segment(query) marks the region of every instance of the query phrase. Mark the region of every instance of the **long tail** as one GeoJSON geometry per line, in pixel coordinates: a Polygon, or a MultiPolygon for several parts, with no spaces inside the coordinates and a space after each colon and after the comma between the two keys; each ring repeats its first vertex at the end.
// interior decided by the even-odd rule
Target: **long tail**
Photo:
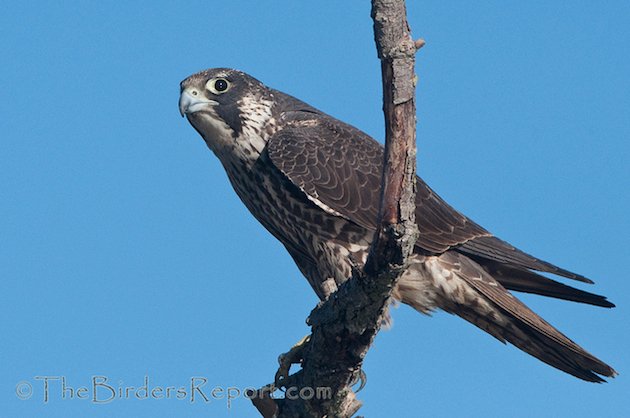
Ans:
{"type": "MultiPolygon", "coordinates": [[[[589,353],[536,314],[509,292],[482,267],[470,258],[460,253],[449,251],[438,257],[428,257],[425,262],[426,270],[432,274],[439,307],[463,318],[485,331],[504,343],[508,342],[544,362],[554,367],[581,379],[592,382],[605,382],[601,376],[612,377],[618,374],[613,368],[589,353]]],[[[424,295],[408,283],[400,283],[400,296],[403,302],[415,307],[424,306],[424,295]]],[[[578,294],[569,296],[575,296],[572,300],[601,302],[600,299],[578,294]]],[[[413,280],[410,275],[406,280],[413,280]]],[[[552,290],[557,285],[551,284],[552,290]]]]}

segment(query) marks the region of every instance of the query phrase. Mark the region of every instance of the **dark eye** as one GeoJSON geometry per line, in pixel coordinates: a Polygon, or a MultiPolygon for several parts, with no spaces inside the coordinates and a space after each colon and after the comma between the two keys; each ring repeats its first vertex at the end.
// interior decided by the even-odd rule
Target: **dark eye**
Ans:
{"type": "Polygon", "coordinates": [[[212,93],[216,95],[221,94],[227,91],[230,87],[230,83],[227,79],[223,78],[214,78],[209,80],[206,84],[206,88],[212,93]]]}
{"type": "Polygon", "coordinates": [[[223,79],[219,79],[215,81],[214,86],[215,90],[218,92],[222,92],[226,91],[228,87],[228,83],[227,80],[223,79]]]}

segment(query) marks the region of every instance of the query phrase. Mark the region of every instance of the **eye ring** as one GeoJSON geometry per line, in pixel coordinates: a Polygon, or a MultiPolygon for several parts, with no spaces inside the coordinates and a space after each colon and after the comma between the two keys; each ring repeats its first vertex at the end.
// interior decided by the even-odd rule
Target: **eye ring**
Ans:
{"type": "Polygon", "coordinates": [[[214,94],[220,94],[224,93],[229,90],[230,86],[230,82],[224,78],[213,78],[206,83],[206,88],[214,94]]]}

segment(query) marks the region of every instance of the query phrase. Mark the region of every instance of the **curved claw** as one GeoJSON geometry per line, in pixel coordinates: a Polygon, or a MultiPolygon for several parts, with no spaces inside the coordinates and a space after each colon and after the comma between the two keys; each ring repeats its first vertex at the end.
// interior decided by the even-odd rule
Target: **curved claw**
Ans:
{"type": "Polygon", "coordinates": [[[289,378],[289,372],[292,364],[299,364],[303,358],[303,351],[310,341],[310,335],[307,335],[298,342],[286,353],[281,354],[278,358],[279,367],[274,377],[274,384],[276,388],[280,389],[286,386],[286,383],[289,378]]]}
{"type": "Polygon", "coordinates": [[[363,370],[359,369],[358,373],[355,376],[353,380],[349,386],[353,386],[357,384],[357,382],[361,382],[357,390],[355,390],[355,394],[359,392],[366,386],[367,382],[367,376],[363,370]]]}

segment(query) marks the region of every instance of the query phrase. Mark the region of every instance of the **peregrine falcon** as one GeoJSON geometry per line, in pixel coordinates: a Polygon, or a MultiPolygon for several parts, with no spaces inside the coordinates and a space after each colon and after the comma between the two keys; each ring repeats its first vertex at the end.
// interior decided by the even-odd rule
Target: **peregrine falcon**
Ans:
{"type": "MultiPolygon", "coordinates": [[[[325,299],[350,277],[354,266],[363,266],[374,234],[379,206],[384,148],[365,133],[291,96],[268,87],[249,75],[233,69],[216,68],[203,71],[186,78],[180,85],[179,109],[221,162],[236,193],[255,218],[277,239],[283,244],[320,299],[325,299]]],[[[579,346],[532,311],[509,291],[524,292],[609,308],[615,306],[604,297],[577,289],[537,273],[544,272],[587,283],[594,283],[587,278],[534,257],[505,242],[454,209],[437,195],[419,176],[417,180],[416,215],[419,235],[409,267],[393,292],[394,298],[425,314],[438,309],[460,316],[504,343],[508,342],[545,363],[586,381],[601,382],[617,374],[614,369],[579,346]]]]}

